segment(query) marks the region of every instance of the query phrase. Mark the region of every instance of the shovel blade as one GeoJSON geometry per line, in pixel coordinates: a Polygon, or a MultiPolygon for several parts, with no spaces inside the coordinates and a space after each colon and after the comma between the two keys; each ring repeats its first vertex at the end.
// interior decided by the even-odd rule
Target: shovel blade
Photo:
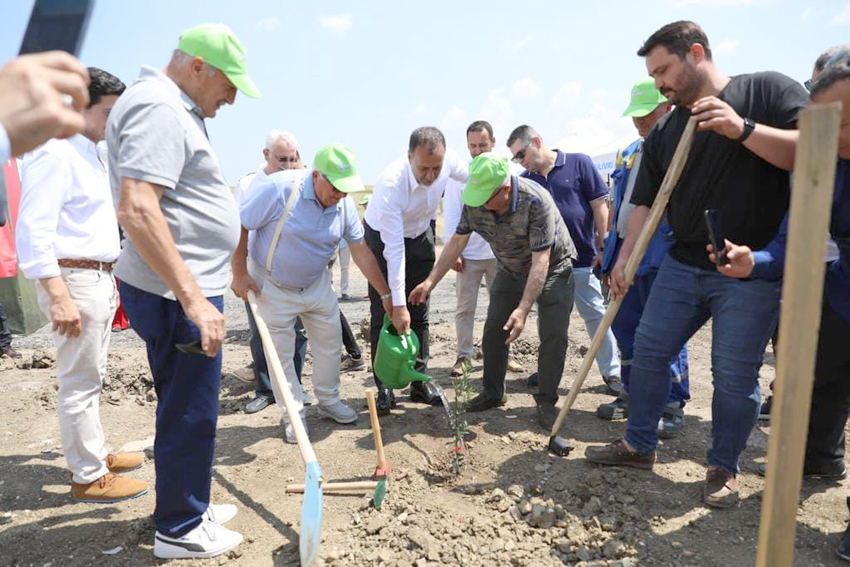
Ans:
{"type": "Polygon", "coordinates": [[[305,490],[302,508],[300,542],[299,546],[301,565],[306,566],[310,565],[318,558],[321,541],[322,513],[322,495],[321,482],[322,474],[318,462],[307,462],[306,469],[305,490]]]}
{"type": "Polygon", "coordinates": [[[380,480],[373,494],[372,504],[375,509],[380,509],[385,497],[386,491],[386,480],[380,480]]]}

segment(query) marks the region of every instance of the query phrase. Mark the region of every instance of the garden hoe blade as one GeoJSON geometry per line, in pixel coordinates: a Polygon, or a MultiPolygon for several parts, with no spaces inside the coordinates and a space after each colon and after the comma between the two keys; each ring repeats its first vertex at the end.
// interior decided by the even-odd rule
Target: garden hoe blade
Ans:
{"type": "Polygon", "coordinates": [[[306,566],[310,565],[318,558],[321,541],[322,513],[322,490],[320,482],[322,475],[318,462],[314,461],[307,464],[306,471],[305,488],[301,519],[299,548],[300,552],[301,565],[306,566]]]}
{"type": "Polygon", "coordinates": [[[372,502],[372,506],[376,509],[380,509],[386,494],[386,485],[387,481],[386,478],[379,481],[377,485],[373,494],[372,502]]]}

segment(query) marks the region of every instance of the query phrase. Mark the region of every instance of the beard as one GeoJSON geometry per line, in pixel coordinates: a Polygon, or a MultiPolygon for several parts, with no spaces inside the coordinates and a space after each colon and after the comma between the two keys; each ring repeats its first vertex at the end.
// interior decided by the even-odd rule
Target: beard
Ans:
{"type": "Polygon", "coordinates": [[[677,106],[689,106],[694,103],[705,82],[705,78],[701,75],[695,66],[686,61],[683,69],[676,81],[677,88],[673,89],[668,88],[661,91],[664,96],[668,99],[668,102],[677,106]]]}

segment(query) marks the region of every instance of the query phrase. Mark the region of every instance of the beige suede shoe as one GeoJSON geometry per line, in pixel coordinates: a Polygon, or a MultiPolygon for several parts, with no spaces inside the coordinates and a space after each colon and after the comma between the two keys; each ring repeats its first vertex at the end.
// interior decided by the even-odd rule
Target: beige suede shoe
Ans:
{"type": "Polygon", "coordinates": [[[71,498],[76,501],[94,503],[113,503],[138,497],[148,492],[148,484],[143,481],[122,477],[112,473],[108,473],[95,481],[88,484],[71,483],[71,498]]]}

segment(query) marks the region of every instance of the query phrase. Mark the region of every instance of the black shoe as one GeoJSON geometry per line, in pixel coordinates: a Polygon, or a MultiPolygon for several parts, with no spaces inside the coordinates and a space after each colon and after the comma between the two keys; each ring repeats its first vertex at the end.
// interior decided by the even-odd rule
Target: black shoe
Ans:
{"type": "MultiPolygon", "coordinates": [[[[827,467],[822,466],[818,467],[804,465],[803,479],[807,480],[818,480],[833,481],[842,480],[847,477],[845,463],[841,462],[827,467]]],[[[757,475],[765,477],[767,473],[767,462],[757,464],[757,475]]]]}
{"type": "Polygon", "coordinates": [[[506,403],[506,397],[504,394],[501,400],[495,400],[484,394],[479,394],[470,401],[466,409],[467,412],[478,412],[493,408],[504,406],[506,403]]]}
{"type": "Polygon", "coordinates": [[[621,377],[617,375],[611,376],[603,376],[602,378],[608,389],[608,394],[616,396],[623,391],[623,386],[622,382],[621,377]]]}
{"type": "Polygon", "coordinates": [[[538,403],[536,407],[537,416],[540,426],[546,430],[551,430],[559,414],[559,408],[556,407],[554,403],[547,403],[538,403]]]}
{"type": "Polygon", "coordinates": [[[624,419],[628,417],[628,395],[626,392],[622,392],[614,401],[599,405],[596,411],[597,416],[601,419],[610,421],[624,419]]]}
{"type": "Polygon", "coordinates": [[[528,388],[534,388],[538,387],[539,380],[538,379],[538,373],[536,372],[528,376],[527,380],[527,384],[526,384],[528,388]]]}
{"type": "Polygon", "coordinates": [[[413,382],[410,387],[410,401],[415,402],[428,404],[434,406],[438,406],[442,405],[442,401],[438,392],[434,385],[429,382],[413,382]]]}
{"type": "Polygon", "coordinates": [[[254,399],[247,403],[244,410],[246,414],[252,414],[261,411],[270,405],[274,403],[274,397],[269,395],[259,394],[254,399]]]}
{"type": "Polygon", "coordinates": [[[682,432],[684,423],[684,419],[683,409],[675,402],[671,405],[666,406],[657,427],[658,437],[662,439],[672,439],[678,437],[682,432]]]}
{"type": "Polygon", "coordinates": [[[17,359],[22,358],[21,354],[10,346],[0,349],[0,357],[5,356],[13,359],[17,359]]]}
{"type": "Polygon", "coordinates": [[[393,391],[386,388],[379,388],[376,403],[376,410],[379,415],[390,415],[392,408],[397,407],[393,391]]]}
{"type": "Polygon", "coordinates": [[[760,411],[758,415],[758,421],[770,421],[770,416],[772,401],[773,396],[769,396],[761,405],[760,411]]]}
{"type": "MultiPolygon", "coordinates": [[[[846,561],[850,561],[850,524],[845,531],[841,538],[840,542],[836,550],[836,554],[842,559],[846,561]]],[[[847,501],[848,510],[850,510],[850,498],[848,496],[847,501]]]]}

